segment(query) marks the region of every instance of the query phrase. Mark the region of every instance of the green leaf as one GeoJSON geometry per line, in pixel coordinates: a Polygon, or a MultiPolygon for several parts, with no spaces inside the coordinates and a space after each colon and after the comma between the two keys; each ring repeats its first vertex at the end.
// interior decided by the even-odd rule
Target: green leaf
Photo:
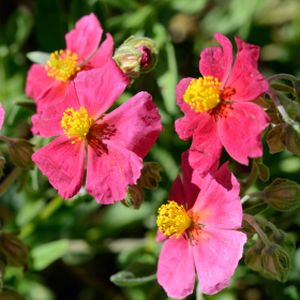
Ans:
{"type": "Polygon", "coordinates": [[[34,63],[40,64],[44,64],[49,60],[50,56],[50,54],[45,52],[37,51],[31,51],[33,52],[28,52],[26,55],[28,59],[34,63]]]}
{"type": "Polygon", "coordinates": [[[33,261],[33,266],[35,270],[42,270],[49,266],[50,264],[64,256],[68,251],[69,249],[69,240],[63,239],[41,245],[38,246],[33,249],[31,253],[33,261]]]}
{"type": "Polygon", "coordinates": [[[135,276],[132,272],[126,271],[121,271],[111,276],[110,279],[113,283],[121,287],[133,287],[138,286],[145,283],[153,281],[156,279],[156,274],[154,274],[142,277],[135,277],[135,276]]]}

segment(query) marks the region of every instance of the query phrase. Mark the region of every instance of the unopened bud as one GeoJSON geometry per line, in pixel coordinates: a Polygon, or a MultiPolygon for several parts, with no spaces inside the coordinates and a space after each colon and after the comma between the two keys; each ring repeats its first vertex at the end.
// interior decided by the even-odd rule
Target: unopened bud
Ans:
{"type": "Polygon", "coordinates": [[[144,193],[142,188],[141,188],[137,185],[133,185],[128,187],[127,193],[124,200],[123,199],[123,204],[128,207],[135,208],[133,209],[138,209],[141,205],[144,200],[144,193]]]}
{"type": "Polygon", "coordinates": [[[248,267],[255,271],[259,271],[262,269],[261,254],[264,245],[259,238],[254,245],[245,253],[245,262],[248,267]]]}
{"type": "Polygon", "coordinates": [[[11,160],[17,167],[24,168],[31,168],[33,167],[33,163],[31,157],[33,153],[33,145],[28,141],[24,139],[15,139],[9,138],[7,142],[9,150],[9,155],[11,160]]]}
{"type": "Polygon", "coordinates": [[[139,77],[141,73],[146,73],[152,70],[157,62],[158,52],[157,48],[153,40],[145,37],[137,37],[131,36],[115,51],[114,59],[122,71],[130,78],[135,78],[139,77]]]}
{"type": "Polygon", "coordinates": [[[295,209],[300,206],[300,185],[293,181],[287,179],[277,178],[268,186],[264,189],[263,193],[263,197],[266,202],[273,208],[280,211],[287,211],[295,209]]]}
{"type": "Polygon", "coordinates": [[[143,189],[147,189],[151,190],[157,188],[161,180],[161,176],[160,174],[161,168],[159,164],[155,162],[145,162],[143,167],[141,176],[138,181],[138,186],[142,188],[143,189]]]}
{"type": "Polygon", "coordinates": [[[262,274],[273,279],[275,279],[281,282],[285,282],[287,279],[288,273],[290,269],[291,263],[290,257],[288,253],[282,247],[275,243],[271,243],[271,244],[265,247],[262,251],[262,257],[261,261],[262,265],[262,274]]]}
{"type": "Polygon", "coordinates": [[[18,237],[13,234],[1,233],[0,236],[0,254],[5,257],[7,265],[18,266],[25,266],[27,265],[28,255],[28,249],[18,237]]]}

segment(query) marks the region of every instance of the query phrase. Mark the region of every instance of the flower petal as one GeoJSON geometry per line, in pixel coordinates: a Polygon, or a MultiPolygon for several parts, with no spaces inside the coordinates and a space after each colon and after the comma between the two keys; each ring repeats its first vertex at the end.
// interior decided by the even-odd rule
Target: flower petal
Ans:
{"type": "Polygon", "coordinates": [[[269,118],[261,107],[251,102],[237,102],[232,104],[232,109],[229,109],[225,117],[220,118],[217,123],[218,131],[220,139],[226,150],[230,156],[240,163],[247,165],[248,163],[248,157],[262,157],[263,151],[261,139],[263,130],[268,126],[269,118]]]}
{"type": "Polygon", "coordinates": [[[132,151],[142,158],[147,154],[155,142],[162,129],[161,119],[156,106],[152,99],[151,95],[146,92],[140,92],[134,96],[103,118],[103,122],[110,124],[116,127],[116,132],[111,139],[117,142],[120,146],[132,151]]]}
{"type": "Polygon", "coordinates": [[[201,190],[195,203],[192,210],[195,214],[199,214],[200,218],[200,223],[211,228],[228,229],[233,229],[241,227],[242,219],[242,207],[239,195],[239,188],[235,188],[228,191],[225,187],[220,184],[208,173],[202,180],[202,185],[201,190]]]}
{"type": "Polygon", "coordinates": [[[75,27],[72,31],[68,32],[65,37],[66,41],[67,49],[77,54],[79,58],[79,63],[89,58],[96,50],[98,46],[101,39],[103,30],[96,16],[92,13],[88,15],[81,18],[76,22],[75,27]]]}
{"type": "Polygon", "coordinates": [[[211,167],[215,165],[219,159],[221,154],[222,147],[217,131],[217,127],[214,119],[207,114],[203,113],[201,115],[201,120],[193,135],[193,140],[192,144],[190,148],[189,157],[189,161],[191,166],[203,175],[210,171],[211,167]]]}
{"type": "Polygon", "coordinates": [[[45,71],[44,65],[37,64],[33,64],[28,72],[26,84],[26,95],[34,99],[38,104],[38,109],[42,108],[43,105],[40,100],[43,99],[46,106],[48,102],[51,102],[64,97],[67,84],[49,77],[45,71]]]}
{"type": "Polygon", "coordinates": [[[184,94],[190,83],[190,81],[194,78],[189,77],[188,78],[184,78],[180,80],[176,87],[176,101],[182,112],[183,112],[187,114],[192,114],[192,115],[196,114],[190,107],[187,103],[184,102],[183,98],[184,94]]]}
{"type": "Polygon", "coordinates": [[[54,188],[57,189],[59,194],[65,199],[72,197],[78,192],[81,187],[84,174],[85,156],[85,150],[84,143],[77,143],[73,144],[65,137],[59,137],[37,151],[33,154],[32,159],[37,165],[43,174],[48,177],[49,181],[54,188]]]}
{"type": "Polygon", "coordinates": [[[178,239],[168,239],[164,244],[159,257],[158,264],[157,276],[158,282],[164,289],[169,297],[181,299],[193,293],[195,278],[195,272],[192,251],[187,239],[182,237],[178,239]]]}
{"type": "MultiPolygon", "coordinates": [[[[79,104],[76,92],[74,85],[74,82],[70,82],[63,98],[57,98],[54,102],[50,101],[48,103],[42,104],[43,106],[41,110],[38,110],[38,113],[32,116],[32,130],[33,134],[37,134],[46,137],[58,136],[63,134],[63,131],[61,127],[61,121],[63,114],[66,109],[70,107],[76,110],[80,109],[79,108],[79,104]]],[[[44,103],[45,99],[41,99],[41,103],[44,103]]]]}
{"type": "Polygon", "coordinates": [[[213,295],[227,286],[238,264],[243,252],[243,247],[246,241],[246,236],[243,232],[206,228],[203,231],[202,238],[193,246],[193,254],[201,291],[205,294],[213,295]]]}
{"type": "Polygon", "coordinates": [[[199,123],[200,121],[201,123],[201,115],[199,114],[187,113],[186,115],[181,118],[180,118],[175,121],[175,130],[177,133],[180,139],[185,140],[189,140],[193,134],[199,123]]]}
{"type": "Polygon", "coordinates": [[[113,61],[109,60],[102,68],[100,68],[79,72],[75,80],[75,85],[79,101],[82,106],[86,108],[90,115],[95,119],[99,118],[104,112],[112,106],[112,105],[123,92],[126,87],[128,83],[128,80],[113,61]]]}
{"type": "Polygon", "coordinates": [[[5,112],[2,105],[0,103],[0,130],[2,128],[5,116],[5,112]]]}
{"type": "Polygon", "coordinates": [[[96,53],[89,62],[89,66],[90,64],[92,68],[99,68],[103,66],[109,59],[112,59],[113,48],[114,44],[112,36],[108,33],[106,34],[106,38],[99,48],[96,53]]]}
{"type": "Polygon", "coordinates": [[[226,84],[226,86],[230,87],[235,89],[235,94],[231,96],[230,100],[237,101],[249,101],[254,100],[262,94],[268,90],[269,86],[268,82],[264,78],[258,70],[257,64],[259,56],[259,47],[255,45],[247,43],[237,37],[235,38],[238,49],[235,62],[232,71],[226,84]]]}
{"type": "Polygon", "coordinates": [[[227,80],[232,64],[233,55],[232,52],[232,45],[229,39],[225,36],[219,33],[215,33],[214,37],[219,43],[222,47],[215,47],[207,48],[202,51],[200,55],[199,67],[200,73],[204,76],[212,76],[218,78],[222,82],[222,86],[224,86],[227,80]]]}
{"type": "Polygon", "coordinates": [[[86,184],[86,191],[95,197],[97,202],[101,204],[111,204],[117,201],[124,199],[127,191],[128,185],[135,184],[140,176],[142,167],[143,166],[142,159],[132,152],[120,146],[108,141],[107,144],[107,153],[104,151],[102,155],[98,155],[91,146],[88,146],[88,162],[86,184]]]}

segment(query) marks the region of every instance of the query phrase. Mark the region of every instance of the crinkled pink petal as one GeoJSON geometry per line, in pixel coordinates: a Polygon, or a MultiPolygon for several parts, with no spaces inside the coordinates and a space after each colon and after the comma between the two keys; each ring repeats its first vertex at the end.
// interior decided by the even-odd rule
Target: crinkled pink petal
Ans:
{"type": "Polygon", "coordinates": [[[99,48],[96,53],[89,62],[89,65],[93,68],[99,68],[103,66],[109,59],[112,59],[113,49],[114,44],[112,36],[108,33],[106,34],[106,38],[99,48]]]}
{"type": "Polygon", "coordinates": [[[219,119],[217,123],[219,137],[223,145],[230,156],[240,163],[247,165],[248,163],[248,157],[259,157],[263,155],[262,140],[262,133],[269,123],[269,118],[261,107],[251,102],[237,102],[232,104],[232,107],[228,111],[225,117],[219,119]]]}
{"type": "Polygon", "coordinates": [[[70,140],[66,137],[62,136],[54,140],[34,153],[32,159],[37,165],[43,174],[48,177],[48,179],[51,184],[65,200],[73,196],[80,190],[84,174],[85,156],[85,148],[84,143],[78,143],[72,144],[70,140]]]}
{"type": "Polygon", "coordinates": [[[128,100],[103,118],[103,122],[116,126],[116,132],[110,139],[114,141],[120,145],[120,146],[132,151],[142,158],[148,153],[158,137],[162,129],[161,119],[157,108],[152,99],[151,95],[146,92],[140,92],[128,100]]]}
{"type": "Polygon", "coordinates": [[[156,241],[160,242],[165,240],[169,238],[167,237],[159,230],[157,230],[156,235],[156,241]]]}
{"type": "Polygon", "coordinates": [[[32,130],[33,134],[37,134],[46,137],[58,136],[63,134],[63,131],[61,127],[61,121],[64,111],[68,108],[73,108],[78,111],[79,105],[76,92],[73,81],[72,83],[71,81],[66,90],[66,94],[64,98],[58,98],[54,103],[49,101],[48,105],[43,106],[43,110],[38,112],[37,114],[33,115],[32,120],[32,130]]]}
{"type": "Polygon", "coordinates": [[[185,103],[183,99],[184,94],[186,90],[190,83],[190,81],[194,78],[189,77],[188,78],[184,78],[177,84],[176,89],[176,99],[177,103],[183,113],[188,114],[194,115],[199,113],[194,112],[190,107],[189,104],[185,103]]]}
{"type": "Polygon", "coordinates": [[[232,71],[226,84],[226,86],[230,87],[235,89],[235,94],[231,96],[230,100],[237,101],[249,101],[254,100],[269,89],[269,85],[262,75],[258,70],[257,64],[259,56],[259,47],[255,45],[247,43],[237,37],[235,38],[238,49],[235,62],[232,71]]]}
{"type": "Polygon", "coordinates": [[[75,80],[75,85],[79,101],[82,106],[86,108],[90,115],[95,119],[99,118],[107,109],[109,109],[122,93],[128,84],[128,80],[113,61],[109,60],[102,68],[100,68],[79,72],[75,80]]]}
{"type": "Polygon", "coordinates": [[[86,184],[86,189],[88,193],[95,197],[97,202],[101,204],[111,204],[117,201],[124,199],[129,185],[135,184],[140,176],[143,163],[141,158],[131,151],[124,148],[109,141],[107,141],[107,153],[104,152],[102,155],[97,155],[92,147],[88,145],[88,160],[86,184]]]}
{"type": "Polygon", "coordinates": [[[56,101],[56,100],[64,97],[67,84],[60,81],[58,81],[51,77],[49,77],[45,71],[44,65],[37,64],[33,64],[28,72],[26,84],[26,95],[34,99],[39,105],[41,108],[43,105],[40,99],[44,100],[43,102],[46,106],[48,102],[56,101]]]}
{"type": "Polygon", "coordinates": [[[2,105],[0,103],[0,130],[2,128],[5,116],[5,112],[2,105]]]}
{"type": "Polygon", "coordinates": [[[235,188],[229,191],[225,187],[220,184],[208,173],[203,179],[202,186],[201,190],[195,203],[192,209],[195,213],[199,212],[200,216],[199,222],[207,226],[215,228],[228,229],[240,228],[242,221],[242,208],[239,195],[239,189],[235,188]]]}
{"type": "Polygon", "coordinates": [[[67,49],[77,54],[79,58],[79,63],[89,58],[96,50],[98,46],[101,39],[103,30],[96,16],[92,13],[88,15],[81,18],[77,21],[74,29],[66,34],[65,38],[66,40],[67,49]]]}
{"type": "Polygon", "coordinates": [[[195,271],[192,250],[189,244],[187,239],[182,237],[178,239],[173,238],[166,241],[164,244],[159,256],[158,265],[157,278],[158,282],[164,289],[169,297],[178,299],[182,299],[187,296],[193,293],[195,278],[195,271]]]}
{"type": "Polygon", "coordinates": [[[185,207],[186,205],[187,210],[191,208],[193,206],[196,199],[198,195],[200,190],[199,187],[192,183],[192,179],[193,171],[194,171],[190,165],[189,160],[188,162],[189,151],[186,151],[182,153],[181,158],[182,174],[183,182],[183,187],[185,198],[184,196],[183,202],[185,202],[185,207]]]}
{"type": "Polygon", "coordinates": [[[197,169],[203,176],[210,171],[211,167],[215,165],[220,158],[222,147],[220,140],[218,136],[217,127],[214,119],[208,114],[202,112],[201,119],[198,126],[194,132],[192,146],[191,144],[189,155],[189,162],[193,169],[197,169]]]}
{"type": "Polygon", "coordinates": [[[215,47],[207,48],[202,51],[200,56],[199,67],[200,73],[204,76],[212,76],[218,78],[222,83],[222,87],[224,86],[227,80],[232,64],[233,57],[232,50],[232,45],[229,39],[225,36],[219,33],[215,33],[214,37],[219,43],[222,47],[215,47]]]}
{"type": "Polygon", "coordinates": [[[201,237],[195,244],[193,247],[193,254],[201,291],[205,294],[213,295],[227,286],[243,254],[243,247],[246,241],[246,236],[244,233],[232,230],[233,231],[227,230],[213,229],[207,226],[203,229],[201,237]]]}
{"type": "Polygon", "coordinates": [[[201,123],[201,115],[199,114],[191,114],[189,113],[187,114],[181,118],[177,119],[175,122],[175,129],[180,139],[185,140],[189,140],[193,134],[199,123],[200,121],[201,123]]]}

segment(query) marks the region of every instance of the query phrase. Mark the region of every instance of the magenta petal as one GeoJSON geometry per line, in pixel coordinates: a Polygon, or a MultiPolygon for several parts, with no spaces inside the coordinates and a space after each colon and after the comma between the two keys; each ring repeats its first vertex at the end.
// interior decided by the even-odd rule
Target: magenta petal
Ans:
{"type": "Polygon", "coordinates": [[[226,86],[234,88],[236,93],[229,98],[234,101],[248,101],[255,100],[259,96],[267,91],[269,87],[267,80],[265,80],[261,73],[258,70],[257,64],[259,56],[259,47],[255,45],[246,43],[237,37],[235,38],[238,49],[235,62],[231,73],[226,86]]]}
{"type": "Polygon", "coordinates": [[[90,115],[95,119],[99,118],[104,112],[112,106],[112,105],[123,92],[126,87],[128,83],[128,80],[113,61],[109,60],[102,68],[95,69],[79,72],[75,80],[75,85],[79,101],[82,106],[86,108],[90,115]]]}
{"type": "Polygon", "coordinates": [[[223,86],[226,82],[232,65],[233,54],[232,53],[232,45],[229,39],[225,36],[219,33],[215,33],[214,37],[219,43],[222,47],[213,47],[204,49],[201,53],[200,58],[199,67],[200,73],[204,76],[212,76],[217,78],[221,81],[223,86]]]}
{"type": "Polygon", "coordinates": [[[239,195],[239,188],[235,188],[228,191],[225,187],[220,184],[208,173],[203,179],[201,190],[195,203],[192,209],[194,213],[199,212],[201,216],[200,222],[206,226],[223,229],[233,229],[241,227],[242,219],[242,208],[239,195]]]}
{"type": "Polygon", "coordinates": [[[214,119],[207,114],[202,113],[200,121],[198,126],[193,135],[193,140],[192,144],[190,148],[189,157],[189,161],[191,166],[203,175],[210,171],[211,167],[215,165],[218,161],[220,157],[221,153],[222,147],[217,131],[217,127],[214,119]]]}
{"type": "Polygon", "coordinates": [[[164,289],[169,297],[181,299],[193,293],[195,277],[195,272],[192,251],[187,239],[182,237],[178,239],[170,239],[165,242],[161,251],[158,262],[157,278],[158,282],[164,289]]]}
{"type": "Polygon", "coordinates": [[[215,229],[205,227],[202,234],[203,238],[197,241],[193,247],[193,254],[198,277],[201,291],[205,294],[214,294],[221,290],[227,286],[234,272],[243,253],[243,247],[246,241],[246,236],[243,232],[215,229]]]}
{"type": "Polygon", "coordinates": [[[229,155],[241,164],[248,165],[248,157],[258,157],[262,156],[263,152],[261,139],[263,130],[268,126],[269,118],[261,107],[251,102],[237,102],[232,104],[232,109],[228,110],[226,117],[220,118],[217,123],[219,135],[221,141],[229,155]]]}
{"type": "Polygon", "coordinates": [[[56,80],[53,78],[49,77],[45,71],[44,65],[37,64],[33,64],[28,72],[26,84],[26,95],[34,99],[39,103],[41,99],[46,98],[45,101],[51,101],[57,98],[62,98],[64,95],[66,84],[56,80]]]}
{"type": "Polygon", "coordinates": [[[129,185],[135,184],[140,176],[143,164],[142,159],[132,152],[115,144],[107,142],[107,146],[108,152],[101,155],[97,155],[92,147],[88,146],[88,162],[86,184],[86,191],[95,197],[97,202],[101,204],[111,204],[117,201],[124,199],[129,185]]]}
{"type": "Polygon", "coordinates": [[[72,144],[66,137],[62,136],[54,140],[34,153],[32,159],[37,165],[43,174],[48,177],[49,181],[54,188],[57,189],[59,194],[65,199],[72,197],[78,192],[82,184],[84,174],[85,156],[85,150],[84,143],[78,143],[72,144]]]}
{"type": "Polygon", "coordinates": [[[46,114],[40,113],[41,114],[36,114],[32,116],[32,126],[31,130],[34,135],[40,135],[43,137],[49,137],[58,136],[63,134],[63,131],[60,125],[61,120],[61,116],[58,115],[55,117],[46,114]],[[48,125],[51,124],[50,126],[48,125]]]}
{"type": "Polygon", "coordinates": [[[180,176],[177,176],[172,185],[168,199],[172,201],[175,201],[181,205],[184,205],[185,207],[185,197],[183,185],[180,176]]]}
{"type": "Polygon", "coordinates": [[[81,18],[77,21],[74,29],[68,33],[67,33],[65,37],[66,41],[67,49],[77,54],[80,60],[80,61],[88,59],[96,50],[98,46],[101,39],[103,30],[96,16],[92,13],[88,15],[81,18]]]}
{"type": "Polygon", "coordinates": [[[142,158],[147,154],[155,142],[162,129],[160,116],[157,108],[152,99],[151,95],[146,92],[140,92],[134,96],[103,118],[103,122],[116,127],[116,132],[111,139],[117,142],[121,146],[135,153],[142,158]]]}
{"type": "Polygon", "coordinates": [[[107,32],[105,41],[103,42],[99,48],[96,53],[89,62],[92,68],[99,68],[103,66],[109,59],[112,59],[113,48],[114,44],[112,36],[108,33],[107,32]]]}
{"type": "Polygon", "coordinates": [[[5,112],[2,105],[0,103],[0,130],[2,128],[5,116],[5,112]]]}
{"type": "Polygon", "coordinates": [[[180,139],[185,140],[189,140],[193,134],[196,128],[201,120],[200,114],[187,113],[186,115],[181,118],[177,119],[175,122],[175,129],[180,139]]]}

